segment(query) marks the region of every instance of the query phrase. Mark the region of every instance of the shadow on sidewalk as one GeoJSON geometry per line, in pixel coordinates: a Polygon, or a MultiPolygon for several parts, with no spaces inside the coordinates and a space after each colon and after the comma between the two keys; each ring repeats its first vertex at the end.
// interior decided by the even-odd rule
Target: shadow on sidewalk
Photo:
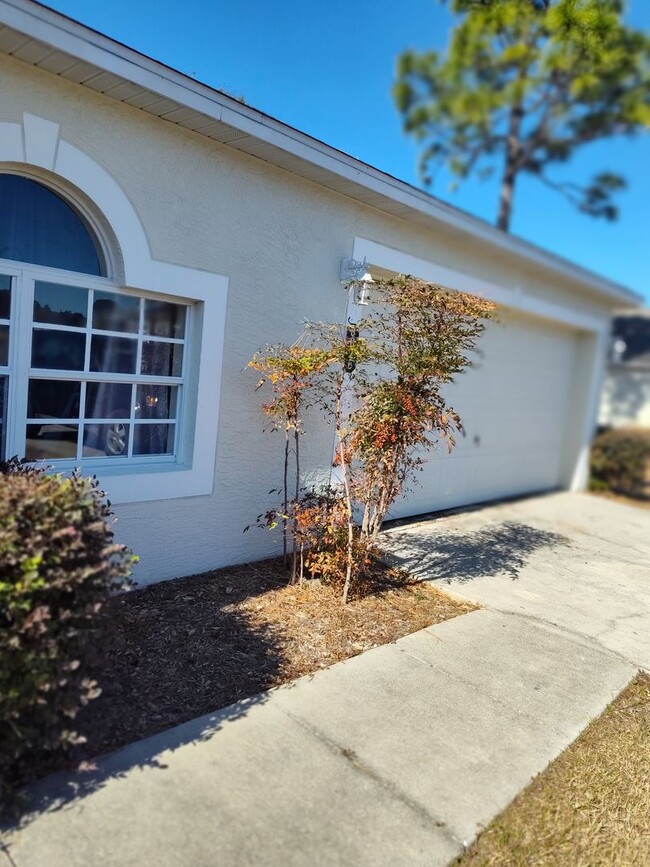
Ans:
{"type": "Polygon", "coordinates": [[[500,525],[487,527],[473,532],[437,532],[429,530],[418,533],[413,527],[408,531],[392,531],[382,537],[382,546],[388,551],[391,561],[406,569],[414,576],[423,580],[467,582],[483,576],[506,574],[515,580],[531,555],[538,550],[569,544],[569,540],[561,535],[516,522],[506,522],[500,525]]]}

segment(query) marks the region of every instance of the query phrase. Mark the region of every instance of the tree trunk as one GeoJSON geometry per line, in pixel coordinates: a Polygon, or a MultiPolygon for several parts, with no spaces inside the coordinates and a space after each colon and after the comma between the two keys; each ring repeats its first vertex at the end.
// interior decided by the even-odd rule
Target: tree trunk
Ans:
{"type": "Polygon", "coordinates": [[[500,194],[498,219],[497,220],[497,227],[504,232],[508,232],[509,230],[512,212],[512,201],[516,178],[516,172],[508,159],[502,180],[500,194]]]}
{"type": "Polygon", "coordinates": [[[297,565],[298,561],[297,538],[296,510],[298,506],[300,494],[300,454],[299,449],[300,437],[300,433],[297,426],[297,421],[294,429],[295,469],[296,474],[295,483],[295,495],[292,519],[293,554],[292,559],[292,570],[291,583],[296,583],[297,579],[297,565]]]}
{"type": "Polygon", "coordinates": [[[513,206],[513,196],[517,175],[520,169],[519,160],[521,149],[520,135],[522,122],[524,115],[524,107],[520,104],[515,104],[511,110],[506,153],[506,162],[501,184],[499,204],[499,211],[497,221],[497,227],[505,232],[509,232],[513,206]]]}

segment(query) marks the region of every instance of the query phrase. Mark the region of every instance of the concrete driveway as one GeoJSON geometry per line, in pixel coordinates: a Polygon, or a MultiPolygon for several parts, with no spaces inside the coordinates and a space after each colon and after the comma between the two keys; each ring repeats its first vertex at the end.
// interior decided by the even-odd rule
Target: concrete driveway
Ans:
{"type": "Polygon", "coordinates": [[[397,561],[414,573],[462,597],[478,603],[493,611],[509,613],[558,627],[568,634],[583,636],[639,666],[650,669],[650,511],[586,494],[559,493],[455,514],[396,527],[382,535],[397,561]]]}
{"type": "Polygon", "coordinates": [[[397,867],[441,867],[448,864],[513,797],[578,735],[630,681],[640,666],[650,666],[650,513],[586,496],[556,495],[397,527],[383,534],[383,540],[412,571],[482,605],[482,609],[429,628],[268,693],[211,714],[98,759],[94,770],[48,779],[31,791],[32,809],[22,827],[5,827],[0,867],[397,867]]]}

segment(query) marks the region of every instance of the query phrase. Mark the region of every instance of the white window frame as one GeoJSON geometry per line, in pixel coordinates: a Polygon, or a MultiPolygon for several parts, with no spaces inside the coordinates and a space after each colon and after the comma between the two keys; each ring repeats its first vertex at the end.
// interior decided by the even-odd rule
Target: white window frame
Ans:
{"type": "MultiPolygon", "coordinates": [[[[35,423],[29,421],[27,403],[28,381],[33,379],[78,382],[109,382],[120,380],[129,384],[150,383],[157,385],[171,385],[178,388],[178,399],[175,416],[169,421],[162,419],[139,421],[140,425],[169,424],[174,427],[174,448],[172,454],[130,455],[134,442],[134,406],[130,407],[130,433],[128,454],[117,456],[92,456],[67,459],[55,458],[43,459],[43,463],[50,463],[58,471],[69,471],[81,463],[99,473],[111,472],[116,461],[129,463],[131,469],[150,464],[176,463],[179,456],[183,454],[183,436],[185,425],[183,399],[188,383],[187,370],[192,349],[189,342],[196,305],[188,305],[187,300],[139,292],[116,289],[112,281],[38,266],[15,267],[15,262],[0,259],[0,274],[12,277],[13,283],[10,326],[9,369],[4,375],[9,375],[9,405],[12,409],[7,425],[5,450],[8,456],[13,454],[24,455],[26,446],[26,426],[35,423]],[[33,318],[33,302],[35,285],[38,281],[110,292],[116,295],[180,303],[186,310],[184,339],[158,337],[154,335],[143,335],[139,338],[119,332],[102,332],[117,337],[125,337],[139,343],[150,339],[155,342],[167,342],[183,345],[182,370],[178,376],[155,377],[138,374],[122,374],[99,371],[35,368],[31,365],[30,351],[34,329],[87,334],[86,354],[90,353],[91,321],[83,328],[35,322],[33,318]]],[[[83,399],[84,389],[82,384],[79,418],[61,421],[70,424],[111,424],[110,419],[85,419],[83,411],[83,399]]]]}
{"type": "MultiPolygon", "coordinates": [[[[139,298],[162,300],[187,306],[182,374],[174,379],[181,389],[181,400],[177,409],[173,455],[161,455],[106,457],[91,457],[78,459],[44,459],[34,463],[52,467],[57,472],[68,472],[78,465],[86,472],[97,474],[113,502],[125,502],[210,493],[212,489],[211,479],[199,484],[199,477],[193,470],[194,462],[206,457],[203,449],[209,447],[200,433],[200,425],[209,424],[206,411],[198,413],[195,420],[188,418],[188,405],[198,405],[197,384],[192,372],[201,367],[202,346],[196,346],[197,341],[203,343],[201,331],[208,331],[214,312],[210,303],[186,296],[116,287],[110,279],[0,259],[0,273],[12,278],[12,302],[10,320],[8,367],[0,369],[0,373],[9,377],[6,413],[5,450],[7,456],[24,454],[26,440],[28,379],[39,374],[31,366],[32,329],[40,324],[33,321],[33,290],[37,280],[108,291],[139,298]]],[[[84,371],[47,369],[47,378],[75,382],[85,377],[84,371]]],[[[108,374],[92,377],[109,380],[120,379],[120,374],[108,374]]],[[[137,383],[138,375],[124,377],[137,383]]],[[[163,377],[160,384],[168,384],[168,378],[163,377]]]]}
{"type": "MultiPolygon", "coordinates": [[[[194,305],[188,336],[187,386],[181,448],[175,460],[158,459],[149,463],[113,462],[99,470],[96,459],[81,464],[82,470],[95,473],[113,503],[130,503],[205,495],[212,494],[215,482],[215,466],[228,283],[227,276],[203,270],[165,262],[153,258],[146,232],[131,202],[114,178],[85,152],[61,138],[58,123],[24,113],[22,123],[0,122],[0,171],[17,172],[44,183],[76,206],[97,234],[107,261],[108,278],[86,277],[77,273],[5,261],[1,263],[5,274],[22,270],[56,273],[55,281],[86,283],[90,280],[112,291],[120,290],[158,299],[194,305]]],[[[9,392],[7,413],[10,442],[16,441],[15,425],[26,419],[27,397],[9,392]],[[16,405],[22,400],[22,410],[16,405]]],[[[31,335],[21,335],[14,362],[26,368],[30,364],[31,335]]],[[[13,333],[10,338],[10,354],[18,337],[13,333]]],[[[17,297],[11,301],[18,305],[23,299],[17,297]]]]}

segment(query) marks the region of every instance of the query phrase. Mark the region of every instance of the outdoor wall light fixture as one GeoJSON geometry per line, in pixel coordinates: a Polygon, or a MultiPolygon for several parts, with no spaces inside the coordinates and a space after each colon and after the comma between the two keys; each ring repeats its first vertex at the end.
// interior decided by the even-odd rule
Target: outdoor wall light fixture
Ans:
{"type": "Polygon", "coordinates": [[[353,289],[354,293],[353,299],[355,304],[359,306],[368,306],[371,286],[375,283],[369,271],[367,260],[360,261],[349,258],[344,258],[341,263],[340,274],[341,282],[353,289]]]}

